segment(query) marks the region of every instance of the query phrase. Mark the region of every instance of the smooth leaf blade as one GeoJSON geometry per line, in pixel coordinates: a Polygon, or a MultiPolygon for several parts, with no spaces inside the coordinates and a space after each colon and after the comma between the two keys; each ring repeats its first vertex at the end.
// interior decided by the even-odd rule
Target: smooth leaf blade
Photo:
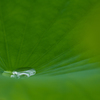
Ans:
{"type": "Polygon", "coordinates": [[[99,30],[100,22],[100,4],[99,0],[40,0],[13,0],[9,1],[5,0],[6,1],[0,1],[0,71],[2,74],[3,70],[11,71],[24,67],[34,68],[37,73],[33,78],[19,80],[7,78],[0,75],[0,99],[9,100],[34,100],[32,99],[41,100],[62,100],[60,99],[67,100],[65,99],[74,100],[78,99],[85,100],[100,100],[99,92],[100,82],[99,76],[100,78],[100,49],[99,45],[100,41],[99,39],[100,35],[100,28],[99,30]]]}

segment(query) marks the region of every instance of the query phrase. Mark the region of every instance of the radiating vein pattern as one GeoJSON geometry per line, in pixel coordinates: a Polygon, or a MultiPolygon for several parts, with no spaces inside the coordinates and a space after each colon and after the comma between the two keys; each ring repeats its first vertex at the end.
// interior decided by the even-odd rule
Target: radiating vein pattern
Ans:
{"type": "Polygon", "coordinates": [[[100,100],[100,0],[0,0],[0,100],[100,100]]]}
{"type": "Polygon", "coordinates": [[[85,70],[99,68],[99,62],[100,55],[98,45],[99,40],[98,38],[98,34],[100,31],[98,27],[95,27],[95,23],[99,25],[99,20],[98,22],[100,15],[96,12],[100,12],[99,4],[99,0],[65,0],[58,0],[60,1],[54,0],[43,1],[41,0],[25,0],[23,3],[23,0],[12,0],[8,2],[2,1],[1,0],[0,17],[0,66],[5,70],[10,70],[12,71],[18,68],[27,67],[35,68],[36,71],[37,69],[37,75],[54,75],[63,74],[85,70]],[[95,30],[99,31],[97,32],[93,31],[95,30]]]}

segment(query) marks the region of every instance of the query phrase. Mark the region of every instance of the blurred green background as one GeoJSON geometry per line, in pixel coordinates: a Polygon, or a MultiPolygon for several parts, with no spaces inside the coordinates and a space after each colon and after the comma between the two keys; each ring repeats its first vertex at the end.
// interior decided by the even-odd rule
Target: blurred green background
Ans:
{"type": "Polygon", "coordinates": [[[29,78],[23,79],[13,79],[0,75],[0,100],[100,100],[100,45],[99,47],[100,41],[100,0],[9,0],[11,1],[5,0],[0,0],[0,72],[7,71],[12,71],[18,68],[30,67],[35,69],[37,73],[35,76],[29,78]]]}

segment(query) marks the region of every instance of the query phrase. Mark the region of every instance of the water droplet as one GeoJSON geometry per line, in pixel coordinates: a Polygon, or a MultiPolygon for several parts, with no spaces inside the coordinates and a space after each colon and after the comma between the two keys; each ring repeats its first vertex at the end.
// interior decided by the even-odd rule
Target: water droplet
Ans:
{"type": "Polygon", "coordinates": [[[5,71],[1,74],[4,76],[9,77],[12,75],[12,72],[10,71],[5,71]]]}
{"type": "Polygon", "coordinates": [[[27,67],[23,68],[20,68],[15,70],[11,72],[12,71],[5,71],[1,74],[4,76],[7,76],[13,78],[19,78],[17,79],[21,78],[30,77],[36,74],[36,71],[35,70],[31,68],[25,68],[27,67]]]}

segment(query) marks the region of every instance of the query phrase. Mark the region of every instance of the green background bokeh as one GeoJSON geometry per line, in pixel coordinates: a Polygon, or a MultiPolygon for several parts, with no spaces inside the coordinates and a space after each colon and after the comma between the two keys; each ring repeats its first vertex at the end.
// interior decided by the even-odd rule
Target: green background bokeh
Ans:
{"type": "Polygon", "coordinates": [[[0,100],[68,100],[100,100],[100,45],[99,47],[100,39],[100,4],[99,0],[9,0],[11,1],[5,0],[0,0],[0,73],[4,70],[9,71],[17,70],[15,69],[25,67],[30,67],[35,69],[37,73],[36,75],[30,78],[22,79],[13,79],[4,77],[0,75],[0,100]]]}

